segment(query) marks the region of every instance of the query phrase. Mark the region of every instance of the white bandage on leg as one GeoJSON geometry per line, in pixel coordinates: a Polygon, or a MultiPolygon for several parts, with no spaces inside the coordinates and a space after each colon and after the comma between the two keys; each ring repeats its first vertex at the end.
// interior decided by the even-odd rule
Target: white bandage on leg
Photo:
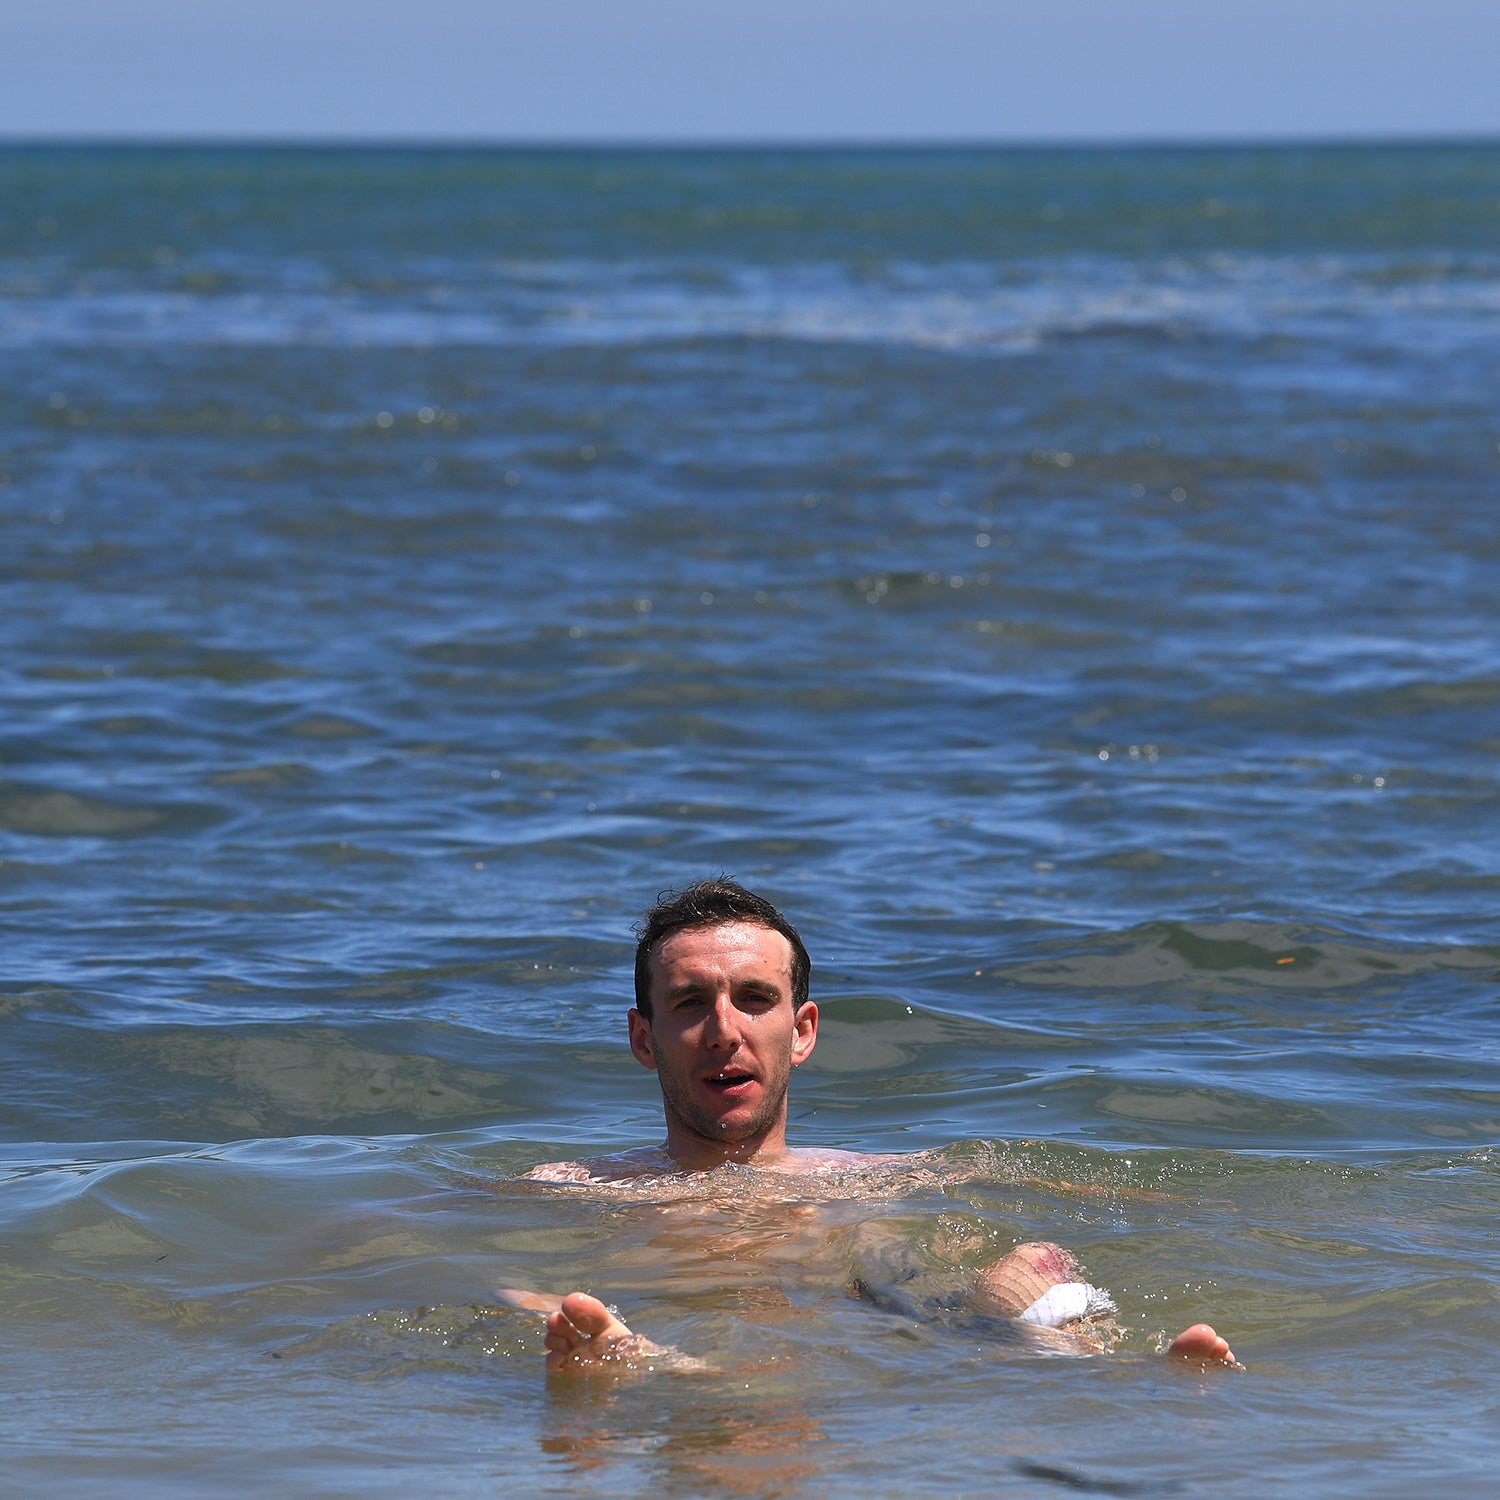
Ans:
{"type": "Polygon", "coordinates": [[[1039,1326],[1059,1327],[1092,1315],[1116,1312],[1116,1306],[1107,1292],[1086,1283],[1067,1282],[1052,1286],[1019,1315],[1020,1320],[1039,1326]]]}

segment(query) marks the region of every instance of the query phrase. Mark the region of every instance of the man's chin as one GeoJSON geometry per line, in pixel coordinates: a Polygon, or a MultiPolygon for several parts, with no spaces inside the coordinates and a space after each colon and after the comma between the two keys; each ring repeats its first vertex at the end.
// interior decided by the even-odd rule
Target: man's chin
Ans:
{"type": "Polygon", "coordinates": [[[694,1088],[675,1088],[662,1090],[669,1120],[675,1120],[678,1126],[700,1140],[720,1147],[735,1146],[753,1142],[776,1128],[780,1111],[767,1108],[767,1097],[763,1087],[756,1087],[749,1099],[738,1100],[726,1099],[716,1094],[706,1097],[694,1088]]]}
{"type": "Polygon", "coordinates": [[[725,1115],[714,1118],[708,1125],[705,1133],[708,1139],[728,1144],[737,1144],[750,1139],[763,1131],[764,1127],[762,1123],[753,1119],[738,1119],[731,1115],[725,1115]]]}
{"type": "Polygon", "coordinates": [[[722,1145],[738,1145],[764,1135],[775,1122],[760,1115],[740,1110],[729,1110],[711,1114],[702,1114],[696,1120],[689,1122],[695,1133],[707,1141],[722,1145]]]}
{"type": "Polygon", "coordinates": [[[715,1138],[726,1138],[751,1134],[765,1123],[764,1099],[760,1090],[752,1088],[747,1098],[726,1098],[712,1091],[700,1103],[696,1112],[702,1120],[709,1122],[715,1138]]]}

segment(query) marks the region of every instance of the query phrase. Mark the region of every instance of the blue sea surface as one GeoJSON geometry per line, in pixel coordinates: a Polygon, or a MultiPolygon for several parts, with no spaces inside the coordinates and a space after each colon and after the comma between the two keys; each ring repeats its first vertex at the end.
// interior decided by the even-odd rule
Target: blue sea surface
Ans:
{"type": "Polygon", "coordinates": [[[1500,888],[1500,146],[1092,150],[460,151],[22,147],[0,149],[0,1290],[8,1482],[69,1495],[703,1494],[1162,1494],[1245,1479],[1266,1496],[1489,1495],[1500,1461],[1491,1351],[1500,1340],[1500,940],[1492,908],[1500,888]],[[875,1199],[842,1183],[809,1229],[799,1204],[528,1192],[513,1179],[535,1162],[659,1140],[660,1098],[623,1045],[635,917],[660,889],[724,870],[777,900],[808,939],[823,1030],[792,1091],[796,1143],[927,1154],[875,1199]],[[1107,1359],[1022,1358],[957,1326],[892,1317],[844,1295],[873,1227],[910,1267],[972,1269],[1028,1236],[1065,1242],[1116,1297],[1127,1332],[1107,1359]],[[487,1308],[500,1285],[605,1293],[645,1332],[715,1361],[719,1372],[560,1390],[543,1381],[535,1320],[487,1308]],[[1154,1360],[1155,1335],[1204,1317],[1225,1332],[1248,1369],[1204,1378],[1154,1360]]]}

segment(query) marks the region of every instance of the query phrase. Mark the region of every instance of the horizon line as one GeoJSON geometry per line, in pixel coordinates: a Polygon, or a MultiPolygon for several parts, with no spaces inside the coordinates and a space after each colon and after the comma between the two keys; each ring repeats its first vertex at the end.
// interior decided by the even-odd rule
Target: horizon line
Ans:
{"type": "Polygon", "coordinates": [[[861,137],[857,136],[669,136],[391,135],[340,133],[41,132],[13,134],[0,129],[0,150],[57,149],[308,150],[615,152],[680,152],[833,151],[904,152],[980,150],[1208,150],[1272,148],[1358,149],[1365,148],[1475,147],[1500,145],[1500,132],[1426,131],[1259,134],[1206,133],[1198,135],[1075,136],[1039,135],[861,137]]]}

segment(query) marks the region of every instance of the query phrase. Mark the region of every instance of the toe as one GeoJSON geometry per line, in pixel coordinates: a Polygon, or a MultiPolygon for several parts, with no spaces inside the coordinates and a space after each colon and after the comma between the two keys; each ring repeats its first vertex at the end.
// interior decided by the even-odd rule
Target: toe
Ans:
{"type": "Polygon", "coordinates": [[[587,1293],[576,1292],[563,1299],[561,1313],[584,1337],[592,1337],[610,1332],[621,1326],[601,1301],[587,1293]]]}

